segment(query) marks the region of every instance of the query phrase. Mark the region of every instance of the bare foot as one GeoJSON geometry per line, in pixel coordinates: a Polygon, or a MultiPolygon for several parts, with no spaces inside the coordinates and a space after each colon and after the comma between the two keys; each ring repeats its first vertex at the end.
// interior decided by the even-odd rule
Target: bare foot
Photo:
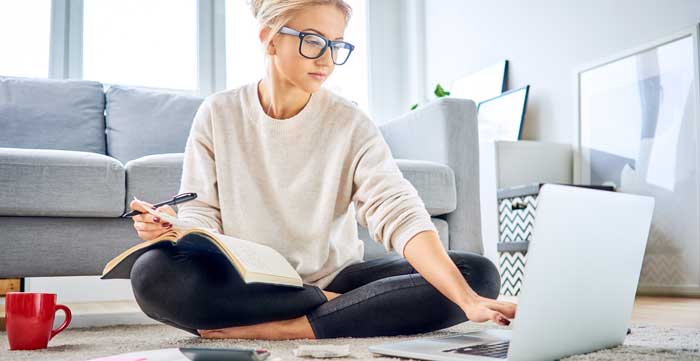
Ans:
{"type": "Polygon", "coordinates": [[[324,291],[322,291],[326,296],[326,297],[328,300],[329,301],[343,294],[322,290],[324,291]]]}
{"type": "MultiPolygon", "coordinates": [[[[220,329],[202,330],[197,330],[203,338],[229,338],[252,339],[257,339],[280,340],[301,338],[316,339],[307,317],[302,316],[294,319],[267,322],[243,326],[238,326],[220,329]]],[[[322,290],[328,301],[329,301],[343,294],[322,290]]]]}
{"type": "Polygon", "coordinates": [[[273,321],[255,324],[218,329],[204,330],[197,330],[203,338],[228,338],[251,339],[280,340],[297,339],[301,338],[316,339],[306,315],[297,318],[285,320],[273,321]]]}

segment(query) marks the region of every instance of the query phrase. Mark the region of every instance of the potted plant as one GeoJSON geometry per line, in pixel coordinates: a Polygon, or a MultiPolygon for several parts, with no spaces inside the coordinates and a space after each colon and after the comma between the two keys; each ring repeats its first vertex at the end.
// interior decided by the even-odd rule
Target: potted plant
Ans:
{"type": "MultiPolygon", "coordinates": [[[[438,98],[448,96],[450,95],[450,92],[443,89],[443,87],[438,83],[435,88],[433,94],[438,98]]],[[[412,110],[416,109],[419,105],[420,104],[416,103],[411,106],[410,110],[412,110]]]]}

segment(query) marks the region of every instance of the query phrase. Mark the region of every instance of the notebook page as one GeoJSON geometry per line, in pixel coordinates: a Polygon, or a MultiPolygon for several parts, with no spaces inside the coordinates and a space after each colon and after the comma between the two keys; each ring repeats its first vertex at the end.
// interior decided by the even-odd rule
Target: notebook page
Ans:
{"type": "Polygon", "coordinates": [[[186,230],[192,228],[197,228],[204,229],[215,234],[218,239],[236,256],[247,272],[276,275],[282,277],[300,279],[299,275],[286,258],[277,251],[268,246],[237,238],[221,234],[216,230],[199,226],[182,220],[165,213],[154,210],[140,200],[135,197],[133,198],[142,205],[146,210],[153,215],[159,217],[163,220],[171,223],[174,228],[186,230]]]}
{"type": "Polygon", "coordinates": [[[244,266],[248,272],[277,275],[283,277],[296,278],[300,277],[296,271],[284,256],[274,249],[268,246],[259,244],[249,241],[217,233],[217,238],[228,248],[232,251],[232,252],[244,266]]]}

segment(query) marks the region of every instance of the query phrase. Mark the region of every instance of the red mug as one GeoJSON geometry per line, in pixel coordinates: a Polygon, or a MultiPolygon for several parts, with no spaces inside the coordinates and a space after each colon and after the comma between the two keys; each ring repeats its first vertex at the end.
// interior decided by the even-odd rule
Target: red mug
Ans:
{"type": "Polygon", "coordinates": [[[47,348],[48,342],[57,334],[62,331],[70,324],[72,317],[70,309],[64,305],[56,304],[57,295],[53,293],[10,292],[5,295],[5,307],[6,329],[10,350],[30,350],[47,348]],[[55,314],[59,310],[63,310],[66,316],[64,321],[57,329],[53,329],[55,314]]]}

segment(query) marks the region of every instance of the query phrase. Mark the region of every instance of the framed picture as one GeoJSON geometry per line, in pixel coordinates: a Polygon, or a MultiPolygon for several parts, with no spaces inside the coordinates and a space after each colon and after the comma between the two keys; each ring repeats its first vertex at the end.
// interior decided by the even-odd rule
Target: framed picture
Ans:
{"type": "Polygon", "coordinates": [[[505,91],[507,78],[508,60],[504,60],[487,67],[477,72],[465,75],[453,81],[450,87],[450,96],[460,98],[471,99],[477,104],[484,100],[498,96],[505,91]]]}
{"type": "Polygon", "coordinates": [[[697,171],[699,167],[698,146],[699,132],[698,119],[700,103],[698,53],[698,25],[673,35],[601,60],[575,71],[576,107],[574,177],[575,184],[612,185],[620,192],[653,196],[656,200],[654,213],[639,283],[640,293],[700,295],[700,184],[697,171]]]}
{"type": "Polygon", "coordinates": [[[516,141],[522,139],[522,131],[524,122],[529,91],[529,84],[524,87],[508,91],[497,96],[478,103],[477,109],[479,129],[481,137],[487,137],[492,140],[503,140],[516,141]]]}

